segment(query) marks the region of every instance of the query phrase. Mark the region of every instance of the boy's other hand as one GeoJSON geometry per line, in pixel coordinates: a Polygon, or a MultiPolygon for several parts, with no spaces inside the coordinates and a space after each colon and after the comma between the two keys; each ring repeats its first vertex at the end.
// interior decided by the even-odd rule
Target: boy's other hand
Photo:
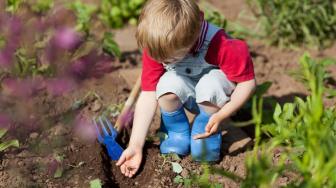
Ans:
{"type": "Polygon", "coordinates": [[[140,166],[142,159],[142,149],[137,149],[130,147],[128,147],[122,154],[120,158],[116,164],[118,166],[120,166],[120,169],[122,173],[123,174],[127,177],[131,178],[138,170],[140,166]]]}
{"type": "Polygon", "coordinates": [[[193,136],[193,139],[203,139],[208,137],[212,135],[213,134],[217,133],[219,126],[222,121],[222,119],[218,113],[214,113],[210,118],[208,123],[205,128],[205,132],[201,134],[196,134],[198,135],[193,136]]]}

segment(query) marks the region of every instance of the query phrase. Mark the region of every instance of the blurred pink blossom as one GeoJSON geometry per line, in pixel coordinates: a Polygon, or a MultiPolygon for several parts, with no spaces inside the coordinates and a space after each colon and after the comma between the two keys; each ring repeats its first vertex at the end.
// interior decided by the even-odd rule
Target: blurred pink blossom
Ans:
{"type": "Polygon", "coordinates": [[[100,55],[95,51],[92,51],[87,55],[77,60],[70,66],[69,73],[73,77],[78,80],[90,79],[91,78],[99,78],[112,71],[113,71],[114,67],[113,68],[111,60],[108,56],[100,55]]]}
{"type": "Polygon", "coordinates": [[[73,29],[67,28],[63,28],[57,30],[52,40],[53,44],[57,47],[66,50],[72,50],[78,47],[81,42],[81,38],[73,29]]]}
{"type": "Polygon", "coordinates": [[[43,89],[44,89],[44,82],[42,78],[38,77],[34,78],[28,78],[24,79],[14,78],[7,78],[3,81],[2,85],[6,93],[12,96],[24,98],[31,97],[37,94],[37,92],[43,89]]]}
{"type": "Polygon", "coordinates": [[[1,114],[0,112],[0,128],[2,128],[9,129],[11,125],[12,122],[10,118],[7,114],[1,114]]]}
{"type": "Polygon", "coordinates": [[[20,34],[22,31],[22,23],[20,19],[16,17],[10,17],[8,20],[9,30],[10,28],[10,33],[12,36],[16,36],[20,34]]]}
{"type": "Polygon", "coordinates": [[[62,78],[56,78],[50,79],[47,81],[46,82],[46,87],[48,92],[52,95],[59,96],[64,94],[70,92],[76,88],[76,84],[72,78],[68,78],[64,77],[62,78]]]}
{"type": "Polygon", "coordinates": [[[121,114],[121,124],[123,128],[129,128],[132,124],[133,123],[134,111],[132,110],[128,110],[130,111],[127,111],[123,114],[121,114]]]}
{"type": "Polygon", "coordinates": [[[97,137],[95,128],[93,122],[89,118],[79,115],[75,118],[74,125],[74,131],[75,135],[79,137],[82,140],[86,142],[90,142],[91,143],[95,141],[96,137],[97,137]]]}
{"type": "Polygon", "coordinates": [[[54,173],[55,175],[57,169],[59,165],[58,161],[57,160],[52,158],[53,159],[48,159],[50,160],[47,167],[47,172],[49,176],[54,176],[54,173]]]}
{"type": "Polygon", "coordinates": [[[6,16],[6,19],[0,23],[0,27],[3,26],[3,27],[9,29],[7,30],[8,34],[3,36],[5,36],[5,46],[1,49],[0,50],[0,68],[9,68],[12,66],[13,62],[13,56],[20,43],[19,41],[22,30],[22,25],[21,21],[17,18],[12,16],[6,16]]]}
{"type": "Polygon", "coordinates": [[[13,55],[14,51],[12,51],[12,50],[8,48],[4,48],[3,50],[0,50],[0,68],[3,68],[7,69],[11,67],[13,62],[13,55]]]}

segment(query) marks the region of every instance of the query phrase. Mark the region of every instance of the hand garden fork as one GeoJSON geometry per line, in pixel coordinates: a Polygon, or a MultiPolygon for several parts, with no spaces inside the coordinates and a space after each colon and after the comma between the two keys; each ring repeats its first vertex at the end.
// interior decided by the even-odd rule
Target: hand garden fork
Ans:
{"type": "Polygon", "coordinates": [[[118,160],[120,157],[123,151],[123,148],[116,142],[117,132],[112,125],[112,124],[106,117],[102,116],[101,116],[96,119],[93,119],[93,122],[96,128],[97,136],[98,141],[106,147],[109,157],[113,160],[118,160]]]}
{"type": "Polygon", "coordinates": [[[116,141],[117,134],[120,133],[124,125],[122,120],[124,115],[130,111],[133,107],[139,95],[141,88],[140,90],[141,80],[141,76],[142,75],[138,76],[137,80],[122,110],[116,122],[116,129],[112,126],[111,122],[105,117],[101,115],[98,119],[94,119],[93,122],[95,124],[97,135],[98,141],[106,146],[108,153],[108,154],[112,160],[118,160],[122,154],[123,150],[119,144],[116,141]],[[110,132],[107,131],[108,128],[110,132]]]}

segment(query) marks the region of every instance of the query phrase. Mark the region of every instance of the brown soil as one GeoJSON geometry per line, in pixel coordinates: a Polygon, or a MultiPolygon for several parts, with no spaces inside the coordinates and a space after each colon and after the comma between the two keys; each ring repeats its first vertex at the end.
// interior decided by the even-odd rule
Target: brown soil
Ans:
{"type": "MultiPolygon", "coordinates": [[[[144,160],[141,168],[136,176],[130,179],[123,176],[114,161],[110,161],[104,149],[95,140],[89,139],[78,134],[78,129],[71,120],[75,114],[86,115],[95,115],[96,99],[91,99],[77,111],[69,110],[74,101],[83,98],[89,91],[96,92],[101,98],[102,108],[112,104],[119,104],[125,102],[130,89],[117,70],[99,79],[86,81],[82,87],[66,96],[51,99],[46,96],[40,96],[32,100],[31,104],[33,109],[43,108],[37,115],[46,117],[48,123],[43,123],[43,129],[33,128],[24,133],[19,130],[12,130],[10,135],[5,138],[18,137],[21,145],[19,149],[12,148],[0,155],[0,187],[89,187],[90,181],[99,178],[105,187],[182,187],[182,183],[174,183],[174,178],[178,175],[172,171],[170,162],[178,161],[183,168],[180,176],[187,178],[194,174],[199,175],[202,170],[201,165],[191,161],[190,157],[186,157],[180,160],[176,159],[165,159],[159,154],[158,139],[155,135],[159,125],[159,117],[154,118],[144,152],[144,160]],[[59,178],[54,178],[55,170],[59,167],[63,167],[63,175],[59,178]],[[53,156],[55,154],[64,156],[63,162],[57,162],[53,156]]],[[[259,83],[270,81],[274,83],[267,94],[282,103],[291,100],[296,96],[305,96],[307,92],[303,85],[291,77],[288,73],[298,67],[298,60],[305,50],[296,50],[280,49],[268,46],[260,41],[249,40],[250,48],[253,56],[256,76],[259,83]]],[[[245,175],[244,159],[250,152],[245,150],[229,155],[224,143],[222,160],[213,166],[222,168],[241,176],[245,175]]],[[[243,10],[249,14],[244,0],[234,1],[208,0],[213,3],[231,20],[239,20],[239,13],[243,10]]],[[[122,50],[134,51],[134,40],[127,40],[127,36],[134,34],[134,28],[117,31],[117,39],[123,42],[122,50]]],[[[131,69],[139,66],[139,53],[129,53],[132,58],[125,58],[128,62],[118,64],[118,67],[131,69]]],[[[223,187],[239,187],[240,184],[222,176],[211,176],[212,180],[221,183],[223,187]]],[[[314,57],[336,57],[336,46],[321,52],[311,51],[314,57]]],[[[290,177],[281,177],[278,181],[278,186],[284,185],[290,181],[290,177]]],[[[336,73],[335,66],[331,71],[335,79],[336,73]]],[[[331,106],[335,101],[325,101],[331,106]]],[[[241,23],[247,22],[247,26],[252,23],[245,20],[241,23]]],[[[275,161],[278,155],[274,154],[275,161]]]]}

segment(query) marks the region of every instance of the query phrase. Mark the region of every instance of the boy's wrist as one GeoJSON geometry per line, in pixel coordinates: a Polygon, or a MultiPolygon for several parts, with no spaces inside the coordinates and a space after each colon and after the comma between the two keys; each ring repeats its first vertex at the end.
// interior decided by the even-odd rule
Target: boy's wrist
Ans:
{"type": "Polygon", "coordinates": [[[221,122],[228,118],[229,117],[227,113],[222,110],[218,111],[218,112],[214,114],[219,121],[221,122]]]}
{"type": "Polygon", "coordinates": [[[130,148],[134,150],[140,152],[138,151],[142,152],[143,148],[143,144],[138,143],[134,143],[130,142],[130,145],[129,143],[128,148],[130,148]]]}

